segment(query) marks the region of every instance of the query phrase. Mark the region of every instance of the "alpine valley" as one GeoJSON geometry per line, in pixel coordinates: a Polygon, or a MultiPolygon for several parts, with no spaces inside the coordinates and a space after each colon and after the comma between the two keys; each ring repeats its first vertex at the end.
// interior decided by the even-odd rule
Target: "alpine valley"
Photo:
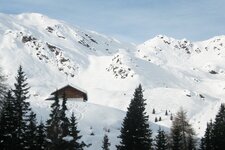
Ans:
{"type": "Polygon", "coordinates": [[[80,102],[68,101],[68,114],[74,112],[78,120],[78,127],[83,136],[82,140],[88,144],[93,144],[87,149],[92,150],[100,149],[104,133],[108,132],[112,150],[114,150],[119,141],[117,137],[119,135],[121,124],[135,89],[139,84],[142,84],[147,104],[146,108],[153,133],[156,134],[159,125],[168,132],[171,124],[170,116],[176,113],[181,106],[187,111],[187,115],[199,138],[203,136],[208,121],[214,118],[220,106],[225,100],[225,36],[219,36],[203,41],[193,42],[186,39],[179,40],[169,37],[163,35],[159,35],[145,42],[138,45],[120,41],[93,31],[89,31],[69,24],[62,21],[55,20],[41,14],[33,13],[26,13],[17,15],[0,14],[0,65],[7,78],[7,82],[10,86],[15,82],[14,78],[17,72],[19,65],[22,65],[27,76],[30,87],[30,103],[39,120],[47,120],[50,109],[51,101],[46,101],[51,92],[68,84],[76,86],[87,91],[88,97],[88,102],[80,102]],[[155,123],[154,119],[160,116],[162,120],[155,123]],[[167,110],[169,115],[164,115],[167,110]],[[154,108],[156,113],[152,114],[154,108]]]}

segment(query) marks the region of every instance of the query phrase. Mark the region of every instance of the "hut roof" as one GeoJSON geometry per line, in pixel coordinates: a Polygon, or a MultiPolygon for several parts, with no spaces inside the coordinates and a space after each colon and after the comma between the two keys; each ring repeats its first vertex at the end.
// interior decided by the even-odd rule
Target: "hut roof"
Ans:
{"type": "Polygon", "coordinates": [[[61,88],[56,90],[57,91],[52,92],[51,95],[55,95],[56,92],[61,90],[67,87],[70,87],[77,90],[82,92],[82,93],[86,94],[88,93],[84,90],[78,87],[73,85],[74,86],[72,86],[68,84],[68,85],[65,86],[61,88]]]}

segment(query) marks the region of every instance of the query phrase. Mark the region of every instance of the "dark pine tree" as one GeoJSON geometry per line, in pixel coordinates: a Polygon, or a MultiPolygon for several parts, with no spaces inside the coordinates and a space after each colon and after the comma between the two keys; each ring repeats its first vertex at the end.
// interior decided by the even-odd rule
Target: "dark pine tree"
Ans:
{"type": "Polygon", "coordinates": [[[155,118],[155,122],[158,122],[158,120],[156,116],[155,118]]]}
{"type": "Polygon", "coordinates": [[[62,137],[64,137],[68,135],[69,135],[69,126],[70,122],[67,116],[66,115],[66,111],[68,110],[66,105],[67,99],[65,94],[63,94],[62,107],[60,111],[60,120],[62,121],[61,125],[62,131],[62,137]]]}
{"type": "Polygon", "coordinates": [[[29,102],[25,101],[29,98],[29,87],[27,82],[26,81],[27,79],[25,74],[23,71],[22,66],[20,66],[18,70],[16,78],[16,82],[14,85],[13,93],[14,95],[14,102],[16,114],[15,124],[17,128],[16,131],[16,144],[14,145],[15,149],[24,149],[25,141],[25,137],[26,137],[25,133],[26,131],[28,118],[30,109],[30,105],[29,102]]]}
{"type": "Polygon", "coordinates": [[[64,149],[69,149],[70,145],[70,143],[69,145],[70,141],[64,139],[69,136],[69,128],[70,122],[67,116],[66,115],[66,111],[68,110],[66,105],[67,99],[65,93],[63,95],[62,103],[62,107],[60,111],[60,118],[61,122],[60,127],[62,131],[61,137],[60,138],[62,139],[61,144],[62,142],[61,148],[64,149]]]}
{"type": "Polygon", "coordinates": [[[172,129],[172,138],[171,136],[172,140],[172,143],[171,144],[172,150],[182,150],[182,137],[180,128],[174,127],[176,128],[172,129]]]}
{"type": "Polygon", "coordinates": [[[159,117],[159,121],[162,121],[162,119],[163,118],[159,117]]]}
{"type": "Polygon", "coordinates": [[[46,141],[46,134],[45,127],[42,121],[41,122],[37,127],[36,139],[37,143],[36,148],[38,150],[45,150],[47,148],[46,141]]]}
{"type": "Polygon", "coordinates": [[[60,108],[58,94],[56,93],[53,104],[51,106],[51,110],[52,108],[50,115],[50,119],[48,119],[46,123],[47,133],[47,138],[48,144],[47,142],[48,148],[50,150],[59,150],[61,147],[62,142],[61,138],[62,132],[60,125],[61,121],[60,120],[60,108]]]}
{"type": "Polygon", "coordinates": [[[1,149],[6,150],[12,150],[14,147],[16,139],[15,130],[16,132],[15,119],[16,119],[14,101],[10,91],[8,91],[8,92],[4,99],[3,98],[3,103],[0,116],[0,145],[1,149]]]}
{"type": "Polygon", "coordinates": [[[212,136],[212,140],[213,150],[221,150],[225,149],[225,104],[221,104],[218,114],[216,116],[214,124],[213,122],[212,136]]]}
{"type": "Polygon", "coordinates": [[[166,110],[165,114],[167,117],[168,113],[167,110],[166,110]]]}
{"type": "Polygon", "coordinates": [[[204,138],[201,138],[199,149],[200,150],[205,150],[205,143],[204,138]]]}
{"type": "Polygon", "coordinates": [[[201,150],[213,150],[212,134],[213,125],[212,121],[212,119],[208,124],[207,122],[207,126],[204,137],[201,139],[201,150]]]}
{"type": "Polygon", "coordinates": [[[155,139],[155,150],[167,150],[168,148],[168,143],[165,132],[159,128],[158,133],[155,139]]]}
{"type": "Polygon", "coordinates": [[[126,117],[124,119],[122,124],[121,133],[119,137],[121,139],[120,144],[116,146],[118,150],[148,150],[152,149],[152,132],[149,126],[148,120],[148,116],[146,115],[145,108],[145,104],[146,106],[145,100],[143,97],[143,93],[141,85],[139,85],[139,87],[135,89],[134,96],[134,98],[132,99],[127,111],[126,117]]]}
{"type": "Polygon", "coordinates": [[[173,115],[171,114],[170,119],[172,122],[173,119],[173,115]]]}
{"type": "Polygon", "coordinates": [[[3,101],[2,101],[4,98],[7,92],[7,87],[6,82],[5,84],[6,79],[2,72],[2,70],[0,67],[0,109],[1,111],[3,101]]]}
{"type": "Polygon", "coordinates": [[[196,150],[196,143],[193,136],[189,135],[188,134],[187,143],[187,149],[190,150],[196,150]]]}
{"type": "Polygon", "coordinates": [[[37,146],[37,137],[36,139],[37,133],[37,128],[36,124],[37,124],[36,118],[36,114],[32,111],[31,111],[30,115],[29,115],[27,128],[25,134],[26,134],[25,138],[25,142],[24,149],[32,149],[32,150],[34,149],[35,150],[37,146]]]}
{"type": "Polygon", "coordinates": [[[74,115],[74,113],[72,113],[72,117],[71,115],[69,130],[70,134],[68,134],[72,137],[72,141],[71,139],[69,146],[70,144],[69,149],[72,150],[83,150],[83,146],[84,147],[87,145],[83,142],[80,143],[79,140],[80,140],[82,136],[79,135],[80,131],[77,129],[77,125],[76,118],[74,115]]]}
{"type": "Polygon", "coordinates": [[[107,135],[105,135],[103,139],[103,141],[102,150],[111,150],[109,148],[111,144],[110,145],[109,139],[107,135]]]}
{"type": "Polygon", "coordinates": [[[155,109],[153,108],[152,114],[155,114],[155,109]]]}

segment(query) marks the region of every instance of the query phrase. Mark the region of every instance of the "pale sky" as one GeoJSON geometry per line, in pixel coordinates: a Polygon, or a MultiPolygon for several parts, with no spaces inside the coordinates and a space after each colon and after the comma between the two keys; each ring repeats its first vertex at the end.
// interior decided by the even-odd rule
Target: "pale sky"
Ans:
{"type": "Polygon", "coordinates": [[[73,25],[78,26],[84,29],[92,30],[127,42],[141,43],[159,34],[165,35],[180,39],[186,38],[192,41],[204,40],[213,37],[213,36],[225,34],[225,0],[0,0],[0,12],[2,13],[15,14],[27,12],[32,12],[41,13],[52,18],[63,20],[73,25]]]}

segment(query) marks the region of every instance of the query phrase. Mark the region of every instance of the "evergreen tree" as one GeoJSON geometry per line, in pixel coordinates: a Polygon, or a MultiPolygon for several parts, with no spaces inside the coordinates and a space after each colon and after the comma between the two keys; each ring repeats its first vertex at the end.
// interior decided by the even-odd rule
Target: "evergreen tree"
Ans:
{"type": "MultiPolygon", "coordinates": [[[[220,150],[225,149],[225,105],[223,104],[221,104],[218,114],[216,116],[214,124],[213,122],[212,137],[212,142],[213,150],[220,150]]],[[[206,143],[207,145],[207,142],[206,143]]]]}
{"type": "Polygon", "coordinates": [[[158,133],[155,139],[155,143],[156,141],[155,146],[155,150],[167,150],[168,148],[168,142],[164,131],[159,128],[158,133]]]}
{"type": "Polygon", "coordinates": [[[159,117],[159,121],[162,121],[161,117],[159,117]]]}
{"type": "Polygon", "coordinates": [[[196,148],[196,142],[193,137],[193,136],[189,134],[187,140],[188,140],[187,145],[187,149],[190,150],[195,150],[196,148]]]}
{"type": "Polygon", "coordinates": [[[60,122],[61,124],[60,117],[60,108],[58,95],[57,92],[54,99],[54,103],[51,106],[51,110],[52,108],[50,115],[50,119],[47,120],[47,126],[46,124],[47,129],[47,133],[48,149],[51,150],[59,150],[61,145],[61,139],[62,131],[60,127],[60,122]]]}
{"type": "Polygon", "coordinates": [[[45,127],[42,121],[41,122],[37,127],[36,139],[37,143],[36,148],[38,150],[45,150],[47,146],[46,143],[46,136],[45,127]]]}
{"type": "Polygon", "coordinates": [[[120,150],[148,150],[152,149],[152,140],[151,135],[152,137],[152,132],[150,129],[148,121],[148,116],[146,115],[145,108],[145,104],[146,106],[145,100],[143,97],[142,88],[140,84],[139,87],[135,89],[134,96],[134,98],[132,99],[127,112],[126,116],[123,121],[121,130],[121,134],[119,137],[121,140],[119,145],[117,145],[117,149],[120,150]]]}
{"type": "Polygon", "coordinates": [[[68,117],[66,115],[66,111],[68,110],[66,105],[67,99],[65,94],[64,93],[62,103],[62,107],[60,112],[61,112],[60,116],[60,120],[62,121],[61,125],[62,131],[62,137],[64,137],[68,135],[69,135],[69,125],[70,123],[68,117]]]}
{"type": "Polygon", "coordinates": [[[0,109],[1,111],[3,101],[5,96],[7,92],[7,86],[5,82],[6,80],[5,76],[2,74],[2,70],[0,67],[0,109]]]}
{"type": "Polygon", "coordinates": [[[207,126],[204,137],[201,139],[201,149],[204,150],[213,150],[212,134],[213,125],[212,120],[211,120],[209,124],[208,122],[207,125],[207,126]]]}
{"type": "Polygon", "coordinates": [[[171,114],[170,119],[172,122],[173,119],[173,115],[171,114]]]}
{"type": "Polygon", "coordinates": [[[15,120],[16,118],[15,113],[14,109],[15,111],[14,101],[12,96],[11,91],[8,91],[8,92],[3,101],[3,103],[0,116],[0,147],[4,150],[12,150],[16,140],[15,131],[16,131],[15,120]]]}
{"type": "Polygon", "coordinates": [[[152,114],[155,114],[155,109],[153,108],[152,114]]]}
{"type": "Polygon", "coordinates": [[[36,114],[32,111],[31,112],[28,119],[28,124],[25,134],[26,134],[25,141],[24,149],[36,149],[37,145],[37,137],[36,139],[37,133],[37,128],[36,124],[37,124],[36,118],[36,114]]]}
{"type": "Polygon", "coordinates": [[[204,138],[201,138],[199,149],[200,150],[206,150],[205,147],[205,143],[204,138]]]}
{"type": "Polygon", "coordinates": [[[103,139],[103,143],[102,148],[104,150],[111,150],[109,148],[111,144],[109,142],[108,136],[106,134],[103,139]]]}
{"type": "Polygon", "coordinates": [[[155,122],[158,122],[158,120],[156,116],[155,118],[155,122]]]}
{"type": "Polygon", "coordinates": [[[171,129],[172,135],[171,134],[172,142],[171,144],[172,150],[183,150],[182,147],[182,138],[181,131],[179,127],[175,127],[175,126],[171,129]]]}
{"type": "Polygon", "coordinates": [[[83,150],[84,145],[85,146],[84,142],[80,143],[77,141],[83,136],[80,136],[78,135],[80,131],[78,130],[77,129],[77,125],[75,117],[73,113],[70,122],[69,120],[66,116],[66,109],[67,111],[66,102],[67,100],[65,94],[64,94],[62,102],[62,106],[60,110],[60,108],[58,94],[56,93],[54,102],[51,106],[52,110],[50,114],[50,118],[51,119],[47,120],[47,133],[48,149],[51,150],[59,150],[63,149],[68,150],[83,150]]]}
{"type": "Polygon", "coordinates": [[[191,148],[192,146],[188,144],[195,144],[194,137],[195,134],[193,129],[190,124],[189,125],[187,118],[186,113],[181,107],[180,111],[178,111],[174,120],[172,124],[171,132],[173,149],[176,150],[174,149],[179,150],[177,149],[188,150],[190,146],[191,148]]]}
{"type": "Polygon", "coordinates": [[[23,71],[22,66],[20,66],[16,77],[16,82],[14,85],[13,93],[14,95],[14,102],[16,115],[15,124],[16,128],[17,126],[16,133],[16,140],[15,149],[24,149],[25,141],[25,136],[26,138],[25,132],[26,132],[28,117],[30,109],[30,105],[29,102],[25,101],[29,98],[29,87],[27,82],[26,81],[27,79],[25,74],[23,71]]]}
{"type": "Polygon", "coordinates": [[[72,140],[70,142],[70,148],[68,149],[73,150],[83,150],[83,146],[84,147],[87,145],[83,142],[80,143],[79,140],[80,140],[82,136],[79,135],[79,131],[80,132],[77,128],[77,124],[76,119],[74,115],[74,113],[72,113],[72,116],[71,116],[69,129],[70,135],[72,138],[72,140]]]}
{"type": "Polygon", "coordinates": [[[60,116],[61,124],[60,128],[62,129],[62,133],[61,137],[62,141],[61,141],[62,143],[61,148],[64,149],[69,149],[70,147],[70,141],[64,139],[67,138],[69,135],[69,130],[70,122],[67,116],[66,115],[66,111],[68,110],[66,105],[67,99],[65,93],[63,94],[62,107],[60,111],[60,116]]]}
{"type": "Polygon", "coordinates": [[[167,110],[166,110],[165,114],[167,117],[168,113],[167,110]]]}

